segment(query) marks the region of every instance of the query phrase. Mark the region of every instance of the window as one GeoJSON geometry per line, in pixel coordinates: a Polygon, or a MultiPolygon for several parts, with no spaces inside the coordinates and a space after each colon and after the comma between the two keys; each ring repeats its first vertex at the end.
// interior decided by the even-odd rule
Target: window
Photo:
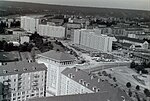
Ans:
{"type": "Polygon", "coordinates": [[[20,99],[20,97],[17,98],[20,99]]]}
{"type": "Polygon", "coordinates": [[[18,93],[18,96],[22,94],[20,93],[18,93]]]}
{"type": "Polygon", "coordinates": [[[16,93],[14,93],[13,96],[16,96],[16,93]]]}
{"type": "Polygon", "coordinates": [[[36,94],[31,94],[31,96],[34,96],[36,94]]]}
{"type": "Polygon", "coordinates": [[[22,94],[23,95],[26,93],[23,91],[22,94]]]}

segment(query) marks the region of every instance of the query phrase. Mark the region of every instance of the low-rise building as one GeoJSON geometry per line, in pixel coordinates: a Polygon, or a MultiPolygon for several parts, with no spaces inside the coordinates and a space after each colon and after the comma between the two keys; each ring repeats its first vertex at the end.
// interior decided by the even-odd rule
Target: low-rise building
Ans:
{"type": "Polygon", "coordinates": [[[141,49],[148,49],[149,45],[150,44],[146,41],[133,38],[131,38],[123,36],[116,36],[116,38],[119,42],[124,43],[129,43],[135,46],[140,46],[141,49]]]}
{"type": "Polygon", "coordinates": [[[144,30],[139,28],[129,28],[124,30],[124,35],[128,36],[126,35],[130,34],[143,34],[144,30]]]}

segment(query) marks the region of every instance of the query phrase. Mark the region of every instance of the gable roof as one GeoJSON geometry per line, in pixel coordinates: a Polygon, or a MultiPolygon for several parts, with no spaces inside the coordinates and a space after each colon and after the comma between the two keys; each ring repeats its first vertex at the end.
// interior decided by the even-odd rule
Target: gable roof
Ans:
{"type": "Polygon", "coordinates": [[[104,81],[97,77],[93,77],[91,80],[91,76],[93,75],[90,75],[86,72],[79,69],[75,67],[73,68],[66,68],[63,72],[62,70],[62,74],[68,77],[69,79],[68,75],[71,74],[73,75],[73,78],[69,78],[75,81],[80,84],[80,82],[78,81],[82,80],[90,85],[87,85],[89,86],[83,85],[81,82],[81,86],[82,85],[96,93],[98,91],[94,90],[93,91],[93,87],[99,88],[100,92],[99,90],[100,94],[102,92],[108,92],[110,93],[112,98],[115,96],[117,98],[121,96],[123,96],[127,99],[129,99],[126,93],[117,87],[112,86],[111,84],[104,80],[104,81]],[[97,80],[100,79],[100,81],[97,80]],[[115,95],[116,94],[118,95],[115,95]]]}
{"type": "Polygon", "coordinates": [[[75,59],[76,58],[68,53],[58,51],[52,50],[41,54],[38,54],[38,56],[46,57],[47,58],[58,61],[74,61],[75,59]]]}
{"type": "Polygon", "coordinates": [[[133,38],[131,38],[124,36],[115,36],[117,40],[126,40],[139,43],[143,43],[146,42],[146,41],[133,38]]]}
{"type": "MultiPolygon", "coordinates": [[[[49,97],[37,98],[33,99],[29,99],[29,101],[123,101],[122,97],[119,97],[119,98],[115,96],[113,98],[111,94],[107,92],[102,92],[104,93],[95,93],[83,94],[69,95],[59,96],[49,97]]],[[[131,100],[127,100],[125,101],[129,101],[131,100]]],[[[115,95],[117,95],[116,93],[115,95]]]]}
{"type": "Polygon", "coordinates": [[[6,65],[4,65],[0,66],[0,76],[13,75],[15,74],[26,73],[32,72],[41,71],[47,70],[47,67],[43,64],[39,64],[35,62],[30,62],[30,63],[27,61],[22,61],[18,62],[15,62],[9,63],[6,65]],[[7,70],[7,74],[6,72],[7,70]]]}

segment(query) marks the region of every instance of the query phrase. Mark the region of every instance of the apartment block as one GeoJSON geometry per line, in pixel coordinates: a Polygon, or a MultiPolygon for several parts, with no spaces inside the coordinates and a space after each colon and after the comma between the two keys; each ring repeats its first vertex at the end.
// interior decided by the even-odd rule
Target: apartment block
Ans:
{"type": "Polygon", "coordinates": [[[101,34],[101,32],[97,30],[89,30],[83,29],[85,30],[81,29],[83,30],[75,30],[74,33],[74,42],[73,40],[74,44],[75,44],[86,47],[96,50],[104,52],[111,52],[112,50],[112,45],[113,41],[116,41],[114,37],[112,37],[105,35],[101,34]]]}
{"type": "Polygon", "coordinates": [[[68,68],[70,67],[71,68],[75,63],[75,57],[67,53],[58,51],[57,51],[52,50],[41,54],[38,54],[36,57],[36,61],[39,63],[44,63],[47,67],[48,68],[47,71],[47,77],[46,92],[46,96],[49,96],[60,95],[60,85],[61,73],[64,69],[68,67],[68,68]]]}
{"type": "Polygon", "coordinates": [[[46,79],[46,73],[47,69],[45,65],[44,64],[40,64],[33,62],[22,61],[20,62],[16,62],[10,63],[6,65],[0,66],[0,77],[1,91],[1,97],[2,101],[24,101],[31,98],[42,97],[46,96],[45,95],[46,79]]]}
{"type": "MultiPolygon", "coordinates": [[[[105,79],[99,78],[97,77],[92,74],[90,74],[76,67],[72,67],[74,68],[67,68],[62,72],[61,81],[61,95],[69,95],[80,94],[97,93],[108,93],[112,96],[110,98],[116,97],[114,98],[118,99],[116,98],[121,98],[121,97],[125,99],[123,100],[119,100],[122,101],[131,101],[128,99],[130,99],[126,93],[127,92],[125,92],[119,88],[115,86],[116,85],[112,83],[112,84],[107,81],[103,80],[105,79]],[[117,96],[114,95],[117,94],[117,96]]],[[[108,100],[105,101],[114,101],[110,99],[108,100]]],[[[105,96],[107,96],[106,94],[105,96]]]]}

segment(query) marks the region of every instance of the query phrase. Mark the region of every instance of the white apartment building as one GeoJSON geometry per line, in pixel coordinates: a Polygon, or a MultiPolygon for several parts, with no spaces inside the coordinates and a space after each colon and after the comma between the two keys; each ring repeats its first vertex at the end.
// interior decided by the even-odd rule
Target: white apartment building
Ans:
{"type": "Polygon", "coordinates": [[[114,37],[110,37],[106,35],[101,34],[97,29],[96,31],[90,30],[85,30],[81,29],[83,30],[75,30],[74,33],[74,44],[77,44],[78,45],[87,47],[93,49],[104,52],[111,52],[112,50],[112,45],[113,41],[117,41],[116,40],[114,37]]]}
{"type": "Polygon", "coordinates": [[[33,32],[38,31],[39,27],[40,19],[35,17],[23,16],[21,18],[21,28],[25,30],[30,33],[35,33],[33,32]]]}
{"type": "Polygon", "coordinates": [[[124,98],[124,100],[122,101],[130,101],[128,95],[123,91],[117,87],[115,87],[115,84],[113,85],[108,82],[103,79],[96,77],[95,76],[84,71],[77,68],[78,67],[75,67],[71,68],[67,68],[62,72],[61,81],[61,95],[70,95],[79,94],[96,93],[102,93],[106,92],[112,95],[111,96],[112,98],[114,94],[116,94],[118,95],[114,97],[119,97],[119,96],[124,98]]]}
{"type": "Polygon", "coordinates": [[[22,16],[21,19],[21,28],[30,33],[35,33],[35,31],[37,32],[42,36],[54,37],[59,38],[63,38],[65,37],[65,33],[66,33],[65,27],[59,26],[53,26],[48,24],[48,22],[45,23],[47,24],[42,24],[41,22],[42,18],[38,17],[32,17],[26,16],[22,16]]]}
{"type": "Polygon", "coordinates": [[[39,29],[38,33],[42,36],[55,37],[60,38],[64,38],[65,36],[65,27],[59,26],[53,26],[49,25],[39,24],[39,29]]]}
{"type": "Polygon", "coordinates": [[[0,84],[2,84],[2,92],[1,99],[8,101],[24,101],[31,98],[42,97],[46,96],[45,95],[46,73],[47,69],[45,65],[43,64],[38,64],[34,62],[28,63],[30,62],[24,61],[19,62],[9,63],[10,64],[0,66],[0,84]]]}
{"type": "Polygon", "coordinates": [[[74,65],[75,61],[75,57],[67,53],[62,52],[58,51],[56,51],[52,50],[41,54],[38,54],[36,57],[36,61],[39,63],[44,63],[47,67],[48,68],[47,71],[47,77],[46,92],[46,96],[60,95],[60,85],[61,73],[65,68],[70,67],[73,65],[74,65]]]}

